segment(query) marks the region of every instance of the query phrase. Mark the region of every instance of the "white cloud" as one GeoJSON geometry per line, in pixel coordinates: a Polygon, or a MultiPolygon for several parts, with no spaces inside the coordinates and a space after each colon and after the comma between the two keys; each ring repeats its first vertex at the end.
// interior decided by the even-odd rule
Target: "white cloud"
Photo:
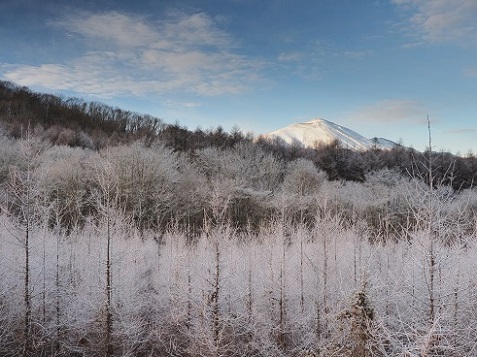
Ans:
{"type": "Polygon", "coordinates": [[[399,99],[394,99],[392,100],[386,100],[375,103],[368,106],[362,107],[349,114],[351,118],[366,122],[385,123],[409,122],[412,123],[421,124],[426,122],[427,114],[423,104],[415,100],[399,99]]]}
{"type": "Polygon", "coordinates": [[[464,71],[465,76],[472,78],[477,78],[477,68],[473,67],[475,68],[468,68],[465,70],[464,71]]]}
{"type": "Polygon", "coordinates": [[[323,59],[326,58],[329,53],[329,49],[326,43],[321,41],[313,40],[304,44],[303,51],[292,51],[279,53],[273,65],[279,72],[278,76],[288,75],[292,75],[308,81],[318,80],[322,79],[323,69],[323,59]]]}
{"type": "Polygon", "coordinates": [[[67,90],[104,97],[109,97],[121,94],[138,95],[148,93],[177,91],[197,94],[202,96],[240,93],[248,89],[253,82],[260,78],[260,70],[265,62],[239,54],[232,38],[224,31],[218,28],[210,17],[202,13],[190,15],[175,13],[164,20],[156,22],[148,21],[141,16],[112,12],[100,14],[77,14],[49,24],[64,31],[69,41],[83,39],[85,47],[83,55],[65,62],[36,65],[3,66],[4,77],[21,85],[46,87],[55,90],[67,90]]]}
{"type": "Polygon", "coordinates": [[[375,52],[371,50],[357,50],[355,51],[344,51],[341,55],[347,58],[358,60],[359,59],[363,59],[370,56],[375,52]]]}
{"type": "Polygon", "coordinates": [[[434,43],[439,42],[453,42],[463,44],[476,44],[477,28],[476,22],[477,14],[477,1],[473,0],[390,0],[395,4],[399,6],[411,15],[407,22],[407,30],[419,37],[419,41],[434,43]]]}
{"type": "Polygon", "coordinates": [[[65,29],[69,32],[78,34],[90,39],[100,39],[128,47],[136,47],[153,42],[156,38],[157,34],[153,27],[143,21],[143,19],[137,16],[123,14],[114,12],[99,14],[89,14],[83,13],[79,14],[75,17],[67,17],[58,21],[52,22],[50,24],[59,28],[65,29]]]}
{"type": "Polygon", "coordinates": [[[461,135],[473,135],[477,134],[477,129],[473,128],[464,128],[462,129],[447,130],[443,132],[446,134],[461,135]]]}
{"type": "Polygon", "coordinates": [[[278,57],[278,61],[281,62],[293,62],[298,61],[304,58],[304,53],[300,52],[291,52],[287,53],[280,53],[278,57]]]}
{"type": "Polygon", "coordinates": [[[178,102],[174,100],[167,100],[166,103],[167,106],[175,108],[186,108],[188,109],[200,107],[202,106],[202,103],[198,102],[178,102]]]}

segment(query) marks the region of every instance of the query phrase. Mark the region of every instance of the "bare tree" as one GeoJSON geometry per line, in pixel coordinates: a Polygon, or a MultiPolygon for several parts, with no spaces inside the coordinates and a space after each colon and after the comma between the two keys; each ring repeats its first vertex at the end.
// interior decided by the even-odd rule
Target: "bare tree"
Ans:
{"type": "Polygon", "coordinates": [[[105,238],[106,244],[104,277],[105,277],[105,327],[104,354],[108,357],[112,357],[114,348],[112,339],[113,327],[113,315],[112,298],[113,288],[112,271],[113,225],[114,218],[117,213],[118,205],[118,187],[116,174],[110,152],[106,149],[92,164],[94,168],[96,188],[95,192],[97,208],[100,214],[101,222],[105,228],[105,238]]]}
{"type": "Polygon", "coordinates": [[[16,238],[20,243],[23,248],[24,254],[23,266],[24,276],[23,291],[24,313],[24,327],[23,332],[24,346],[21,354],[26,357],[31,354],[33,349],[32,298],[31,273],[31,254],[32,234],[41,219],[40,198],[34,175],[39,162],[39,158],[44,148],[43,144],[34,138],[32,133],[29,129],[25,138],[21,142],[20,149],[22,162],[20,167],[12,167],[8,188],[9,197],[7,211],[18,218],[19,232],[16,238]]]}

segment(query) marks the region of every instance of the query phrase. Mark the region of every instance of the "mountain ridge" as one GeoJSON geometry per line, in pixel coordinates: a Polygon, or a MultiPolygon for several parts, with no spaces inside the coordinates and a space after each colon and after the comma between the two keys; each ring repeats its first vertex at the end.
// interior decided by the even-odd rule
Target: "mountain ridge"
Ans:
{"type": "Polygon", "coordinates": [[[343,147],[358,151],[366,151],[374,148],[385,149],[391,149],[399,144],[390,140],[382,138],[375,138],[369,139],[351,129],[327,120],[320,118],[316,118],[306,122],[295,123],[283,128],[274,131],[264,135],[267,138],[277,138],[283,140],[286,144],[293,145],[298,145],[306,147],[313,147],[321,144],[328,145],[337,139],[343,147]]]}

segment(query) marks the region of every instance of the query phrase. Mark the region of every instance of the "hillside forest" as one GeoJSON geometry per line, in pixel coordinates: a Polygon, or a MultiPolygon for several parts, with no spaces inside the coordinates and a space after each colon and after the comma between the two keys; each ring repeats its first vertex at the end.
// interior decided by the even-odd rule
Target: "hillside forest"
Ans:
{"type": "Polygon", "coordinates": [[[336,143],[305,148],[244,134],[237,128],[228,133],[221,128],[192,130],[148,116],[78,99],[36,93],[8,82],[0,82],[0,356],[283,356],[304,357],[347,356],[477,356],[477,312],[477,193],[473,185],[477,170],[477,160],[470,151],[465,157],[434,151],[429,130],[429,148],[424,153],[400,145],[391,150],[352,151],[336,143]]]}

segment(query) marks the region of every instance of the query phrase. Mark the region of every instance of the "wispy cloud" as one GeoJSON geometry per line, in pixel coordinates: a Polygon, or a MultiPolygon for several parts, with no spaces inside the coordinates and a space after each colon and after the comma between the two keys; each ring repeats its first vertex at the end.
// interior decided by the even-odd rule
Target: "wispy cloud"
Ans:
{"type": "Polygon", "coordinates": [[[301,52],[284,52],[279,54],[278,59],[279,62],[295,62],[300,60],[304,58],[305,56],[305,54],[301,52]]]}
{"type": "Polygon", "coordinates": [[[461,128],[463,129],[448,130],[443,133],[449,134],[464,135],[474,134],[473,135],[477,134],[477,129],[475,128],[461,128]]]}
{"type": "Polygon", "coordinates": [[[172,100],[168,100],[167,99],[166,104],[168,107],[177,108],[186,108],[188,109],[200,107],[202,106],[202,103],[198,102],[180,102],[172,100]]]}
{"type": "Polygon", "coordinates": [[[464,75],[471,78],[477,78],[477,68],[473,67],[475,68],[468,68],[465,70],[464,71],[464,75]]]}
{"type": "Polygon", "coordinates": [[[373,55],[374,51],[372,50],[349,50],[341,53],[337,53],[336,56],[341,57],[343,57],[356,60],[360,60],[370,56],[373,55]]]}
{"type": "Polygon", "coordinates": [[[366,122],[385,123],[405,122],[419,124],[425,123],[427,119],[427,114],[423,104],[416,100],[398,99],[392,100],[385,100],[358,109],[349,114],[349,116],[360,121],[366,122]]]}
{"type": "Polygon", "coordinates": [[[148,93],[178,91],[205,96],[240,93],[247,90],[256,81],[260,78],[260,71],[264,63],[261,59],[253,58],[240,54],[233,38],[217,26],[213,19],[203,13],[189,15],[177,12],[160,21],[154,22],[140,16],[115,12],[98,14],[81,13],[50,22],[49,25],[65,32],[65,40],[78,41],[78,45],[84,45],[84,53],[80,56],[61,63],[48,63],[37,65],[4,65],[1,69],[7,79],[23,85],[32,86],[40,86],[56,90],[67,90],[105,97],[109,97],[120,94],[137,95],[148,93]]]}
{"type": "Polygon", "coordinates": [[[348,58],[355,59],[363,59],[372,55],[375,52],[372,50],[365,50],[361,51],[347,51],[343,52],[343,56],[348,58]]]}
{"type": "Polygon", "coordinates": [[[49,25],[62,29],[74,34],[79,34],[90,40],[98,39],[110,42],[127,47],[138,47],[150,44],[157,40],[157,31],[151,25],[146,23],[140,16],[122,14],[115,12],[108,12],[110,13],[97,14],[81,13],[54,21],[50,21],[49,25]]]}
{"type": "Polygon", "coordinates": [[[292,50],[279,53],[274,61],[271,62],[271,66],[274,66],[280,72],[279,76],[289,75],[298,77],[305,80],[310,81],[321,80],[323,72],[323,61],[328,54],[328,48],[326,43],[318,40],[313,40],[311,41],[305,41],[301,50],[298,51],[292,50]]]}
{"type": "Polygon", "coordinates": [[[475,20],[477,17],[477,1],[473,0],[390,0],[395,4],[405,11],[410,16],[405,25],[406,29],[415,36],[415,43],[422,43],[451,42],[469,45],[470,44],[476,45],[477,28],[475,20]]]}

